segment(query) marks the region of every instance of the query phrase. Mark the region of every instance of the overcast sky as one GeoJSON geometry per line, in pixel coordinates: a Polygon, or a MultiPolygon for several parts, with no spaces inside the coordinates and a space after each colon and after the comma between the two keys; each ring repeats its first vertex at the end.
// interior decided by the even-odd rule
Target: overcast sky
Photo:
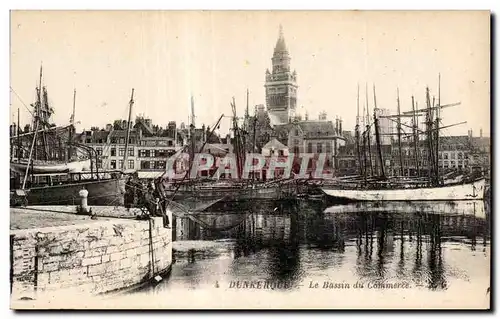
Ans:
{"type": "MultiPolygon", "coordinates": [[[[54,119],[58,125],[68,124],[72,109],[73,89],[77,89],[76,120],[81,122],[78,129],[102,126],[116,119],[126,119],[131,90],[135,89],[134,115],[143,113],[157,124],[164,125],[171,120],[187,122],[190,109],[190,95],[194,95],[197,126],[214,124],[222,113],[231,115],[230,100],[235,96],[239,115],[243,115],[246,102],[246,88],[250,90],[250,106],[265,104],[264,83],[266,67],[271,69],[271,59],[281,23],[292,60],[291,65],[298,73],[298,105],[301,113],[308,111],[310,118],[317,118],[319,112],[326,111],[330,120],[340,115],[344,120],[344,129],[352,129],[355,125],[357,85],[361,86],[361,108],[365,99],[364,86],[368,83],[370,108],[373,108],[372,85],[376,84],[377,106],[396,110],[396,90],[399,86],[402,111],[411,109],[411,94],[423,107],[426,84],[436,96],[440,72],[442,104],[461,102],[459,106],[442,111],[444,125],[466,121],[465,125],[446,130],[443,134],[467,134],[468,129],[488,135],[490,131],[490,41],[488,12],[271,12],[263,11],[252,12],[80,11],[18,12],[11,13],[11,86],[26,104],[33,103],[41,62],[50,101],[56,112],[54,119]]],[[[29,121],[29,114],[17,97],[11,93],[11,122],[17,118],[17,109],[20,108],[22,125],[29,121]]],[[[230,119],[224,119],[221,130],[227,129],[230,119]]]]}

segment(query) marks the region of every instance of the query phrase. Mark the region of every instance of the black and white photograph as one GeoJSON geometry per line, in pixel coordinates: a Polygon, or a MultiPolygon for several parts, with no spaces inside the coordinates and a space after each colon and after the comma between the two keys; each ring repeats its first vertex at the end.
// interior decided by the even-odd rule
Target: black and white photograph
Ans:
{"type": "Polygon", "coordinates": [[[11,309],[420,309],[491,309],[491,75],[491,11],[352,11],[82,10],[10,10],[9,78],[10,236],[9,257],[11,309]]]}

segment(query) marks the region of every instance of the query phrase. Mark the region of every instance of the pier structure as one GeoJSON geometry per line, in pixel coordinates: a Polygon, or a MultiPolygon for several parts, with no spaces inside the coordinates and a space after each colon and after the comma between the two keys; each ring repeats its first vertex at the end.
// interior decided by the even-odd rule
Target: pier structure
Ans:
{"type": "Polygon", "coordinates": [[[12,300],[21,300],[70,295],[75,293],[93,295],[128,289],[160,280],[169,272],[172,262],[172,229],[163,225],[162,217],[154,217],[148,220],[135,220],[134,215],[139,213],[132,209],[128,211],[122,207],[92,207],[93,216],[77,214],[75,206],[39,206],[35,207],[11,208],[10,253],[10,279],[12,300]]]}

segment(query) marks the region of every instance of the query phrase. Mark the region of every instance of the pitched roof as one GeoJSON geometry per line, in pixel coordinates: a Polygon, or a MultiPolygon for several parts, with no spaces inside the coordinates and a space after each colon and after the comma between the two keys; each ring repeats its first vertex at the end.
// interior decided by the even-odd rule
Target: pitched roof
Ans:
{"type": "Polygon", "coordinates": [[[137,119],[137,121],[134,126],[134,128],[139,128],[143,130],[147,135],[154,135],[154,133],[151,127],[150,127],[146,124],[144,119],[137,119]]]}
{"type": "Polygon", "coordinates": [[[300,128],[305,136],[309,137],[322,136],[332,136],[336,135],[334,127],[332,121],[301,121],[297,123],[300,128]]]}
{"type": "Polygon", "coordinates": [[[288,149],[285,145],[280,142],[275,138],[272,138],[270,141],[263,146],[263,149],[275,149],[277,150],[288,149]]]}

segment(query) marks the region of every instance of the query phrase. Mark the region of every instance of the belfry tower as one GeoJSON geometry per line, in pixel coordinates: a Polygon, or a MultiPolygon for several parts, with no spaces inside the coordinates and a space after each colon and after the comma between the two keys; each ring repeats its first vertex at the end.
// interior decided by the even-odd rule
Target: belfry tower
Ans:
{"type": "Polygon", "coordinates": [[[266,93],[266,101],[268,113],[276,122],[272,124],[284,124],[289,122],[294,118],[295,114],[297,98],[297,76],[295,71],[291,72],[290,67],[290,56],[285,43],[282,27],[280,24],[279,36],[274,51],[272,59],[272,74],[267,68],[265,85],[266,93]]]}

